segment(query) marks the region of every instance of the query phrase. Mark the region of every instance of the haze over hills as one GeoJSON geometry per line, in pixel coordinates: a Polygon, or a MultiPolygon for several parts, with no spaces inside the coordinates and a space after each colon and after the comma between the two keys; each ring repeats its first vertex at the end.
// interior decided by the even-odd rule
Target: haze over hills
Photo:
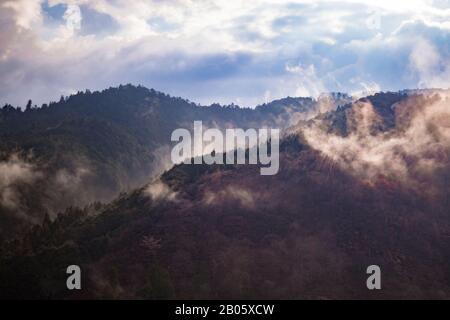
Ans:
{"type": "Polygon", "coordinates": [[[29,103],[24,111],[6,104],[0,111],[0,171],[6,181],[0,185],[0,215],[2,238],[11,235],[18,227],[42,222],[47,213],[53,218],[59,212],[72,205],[84,206],[96,201],[108,202],[120,193],[140,186],[172,165],[170,160],[171,132],[178,128],[192,129],[194,120],[202,120],[205,127],[225,128],[229,127],[250,128],[270,127],[287,128],[302,119],[309,119],[319,112],[334,109],[340,104],[348,103],[352,99],[345,95],[325,96],[318,100],[307,98],[285,98],[249,110],[233,105],[228,106],[212,105],[208,107],[199,106],[189,101],[139,86],[126,85],[98,92],[82,92],[38,108],[29,103]]]}
{"type": "MultiPolygon", "coordinates": [[[[85,202],[113,197],[118,191],[129,190],[108,203],[97,203],[83,209],[72,207],[40,223],[14,241],[4,241],[1,248],[0,275],[3,297],[36,298],[299,298],[320,299],[343,298],[450,298],[450,250],[447,243],[450,232],[450,96],[447,90],[409,91],[377,94],[354,101],[346,95],[330,95],[318,100],[303,98],[287,98],[251,109],[218,106],[202,107],[140,87],[124,86],[99,93],[79,94],[46,108],[21,112],[6,107],[1,111],[3,168],[26,171],[25,178],[2,187],[2,199],[16,199],[26,214],[27,203],[40,203],[45,217],[50,196],[60,199],[61,187],[51,189],[52,177],[63,169],[73,175],[63,181],[74,182],[75,163],[89,163],[89,172],[96,176],[90,180],[81,179],[75,193],[93,186],[85,202]],[[209,125],[221,128],[277,126],[286,129],[280,145],[280,172],[273,176],[261,176],[257,165],[177,165],[152,178],[158,167],[156,159],[169,144],[171,129],[192,126],[193,120],[202,120],[209,125]],[[83,268],[86,278],[82,292],[73,293],[65,289],[65,267],[75,261],[83,268]],[[366,266],[378,264],[383,268],[383,290],[373,292],[366,289],[366,266]],[[47,179],[39,190],[32,186],[47,179]],[[16,198],[10,196],[12,191],[17,192],[16,198]]],[[[2,204],[2,219],[18,209],[2,204]]],[[[68,205],[73,194],[66,193],[68,205]]]]}
{"type": "Polygon", "coordinates": [[[165,315],[159,317],[152,308],[151,318],[210,316],[218,315],[222,299],[243,299],[233,304],[224,303],[225,313],[257,313],[259,304],[267,314],[289,311],[280,304],[264,299],[450,299],[450,0],[379,1],[371,0],[310,1],[298,0],[221,1],[99,0],[0,0],[0,299],[171,299],[167,302],[151,303],[165,315]],[[188,303],[189,299],[210,300],[188,303]]]}

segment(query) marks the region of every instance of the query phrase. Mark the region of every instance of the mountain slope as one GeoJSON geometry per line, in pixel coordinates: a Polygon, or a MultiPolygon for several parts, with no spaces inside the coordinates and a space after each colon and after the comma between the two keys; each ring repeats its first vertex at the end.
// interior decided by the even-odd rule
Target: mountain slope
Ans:
{"type": "MultiPolygon", "coordinates": [[[[72,205],[83,206],[95,201],[109,202],[120,193],[141,186],[153,176],[172,166],[169,156],[171,143],[170,139],[172,131],[178,128],[192,129],[194,120],[202,120],[205,127],[235,127],[244,128],[265,126],[283,128],[291,125],[292,120],[310,116],[316,112],[317,101],[305,98],[295,98],[283,99],[254,109],[243,109],[236,106],[218,106],[202,107],[180,98],[171,97],[152,89],[128,85],[97,92],[82,92],[38,108],[28,107],[24,112],[7,105],[0,110],[0,168],[4,183],[0,182],[0,201],[1,238],[11,236],[19,227],[41,222],[47,212],[52,218],[59,212],[72,205]]],[[[350,100],[349,96],[327,101],[331,108],[350,100]]]]}
{"type": "Polygon", "coordinates": [[[303,298],[311,299],[350,298],[450,298],[450,250],[447,240],[450,233],[450,178],[449,100],[446,96],[415,95],[393,100],[394,127],[378,126],[383,118],[376,106],[361,100],[349,106],[345,118],[346,134],[339,134],[327,127],[329,123],[315,119],[284,138],[280,147],[280,172],[274,176],[261,176],[257,165],[177,165],[147,186],[123,195],[111,203],[86,210],[71,209],[52,222],[47,221],[22,240],[3,247],[0,276],[3,296],[66,298],[303,298]],[[75,262],[81,266],[84,276],[83,291],[75,294],[65,290],[65,267],[75,262]],[[373,264],[380,265],[382,272],[382,291],[369,291],[366,287],[366,268],[373,264]],[[374,149],[384,158],[367,157],[374,149]],[[423,141],[409,137],[411,131],[422,136],[423,141]],[[19,285],[25,281],[30,290],[22,291],[19,285]],[[360,126],[351,127],[359,119],[360,126]],[[352,154],[353,148],[357,148],[358,154],[352,154]]]}

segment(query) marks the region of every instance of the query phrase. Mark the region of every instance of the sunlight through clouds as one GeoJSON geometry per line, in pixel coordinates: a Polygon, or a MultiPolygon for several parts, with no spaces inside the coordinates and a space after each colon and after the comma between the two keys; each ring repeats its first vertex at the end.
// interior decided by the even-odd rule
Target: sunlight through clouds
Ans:
{"type": "Polygon", "coordinates": [[[277,1],[273,0],[251,1],[201,1],[179,0],[164,1],[86,0],[8,0],[0,4],[0,16],[5,23],[0,33],[1,46],[0,51],[0,103],[24,104],[29,97],[40,104],[63,94],[87,88],[98,89],[127,82],[138,83],[204,104],[238,102],[248,107],[264,102],[269,91],[273,99],[290,95],[318,95],[322,91],[362,92],[366,90],[394,90],[427,86],[449,86],[450,3],[446,0],[378,1],[332,1],[277,1]],[[423,60],[428,53],[433,60],[433,66],[427,66],[423,60]],[[301,66],[303,72],[293,71],[301,66]]]}

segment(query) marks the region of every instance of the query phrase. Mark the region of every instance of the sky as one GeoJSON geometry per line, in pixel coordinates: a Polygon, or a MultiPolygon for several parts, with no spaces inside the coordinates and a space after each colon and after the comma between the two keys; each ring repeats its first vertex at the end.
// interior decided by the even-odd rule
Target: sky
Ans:
{"type": "Polygon", "coordinates": [[[191,0],[0,0],[0,104],[10,103],[16,106],[24,106],[29,98],[38,105],[84,89],[97,90],[128,83],[139,84],[205,105],[217,102],[223,104],[233,103],[248,107],[288,96],[317,96],[321,93],[338,91],[358,95],[375,92],[411,88],[450,88],[450,0],[435,0],[299,1],[265,0],[258,1],[210,0],[197,1],[191,0]]]}

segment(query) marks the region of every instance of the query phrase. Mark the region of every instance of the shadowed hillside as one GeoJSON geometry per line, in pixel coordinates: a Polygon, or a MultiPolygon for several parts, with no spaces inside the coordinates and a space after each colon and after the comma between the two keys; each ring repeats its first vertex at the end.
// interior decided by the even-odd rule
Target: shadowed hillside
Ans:
{"type": "Polygon", "coordinates": [[[71,208],[52,221],[47,220],[22,239],[3,245],[0,275],[3,297],[90,298],[236,298],[336,299],[341,298],[450,298],[450,249],[448,245],[450,204],[450,143],[449,100],[446,92],[426,94],[381,94],[363,99],[308,121],[303,121],[283,138],[280,148],[280,172],[273,176],[261,176],[256,165],[177,165],[143,187],[122,195],[109,204],[92,206],[84,210],[71,208]],[[65,288],[65,267],[74,263],[80,265],[84,275],[83,291],[72,293],[65,288]],[[380,292],[366,289],[366,267],[374,263],[382,268],[383,288],[380,292]]]}
{"type": "Polygon", "coordinates": [[[332,109],[351,100],[346,96],[329,97],[317,101],[309,98],[286,98],[252,109],[244,109],[234,105],[228,106],[213,105],[208,107],[202,107],[181,98],[172,97],[160,92],[139,86],[126,85],[97,92],[82,92],[38,108],[29,103],[24,111],[6,104],[0,111],[0,222],[1,238],[10,236],[21,227],[41,223],[47,213],[52,219],[60,212],[71,206],[84,206],[96,201],[107,202],[123,192],[139,187],[172,165],[170,160],[171,132],[177,128],[192,129],[194,120],[202,120],[205,127],[231,128],[268,127],[286,128],[296,121],[312,117],[324,106],[332,109]]]}

